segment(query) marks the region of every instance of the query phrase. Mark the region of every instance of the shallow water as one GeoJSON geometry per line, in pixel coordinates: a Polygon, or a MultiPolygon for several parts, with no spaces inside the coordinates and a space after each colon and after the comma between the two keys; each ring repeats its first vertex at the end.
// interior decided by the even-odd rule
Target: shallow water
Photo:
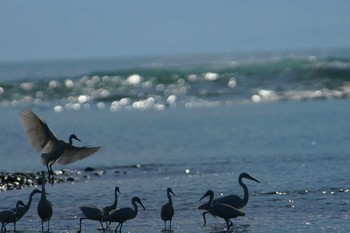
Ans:
{"type": "MultiPolygon", "coordinates": [[[[78,206],[86,204],[94,204],[101,207],[112,204],[114,186],[120,186],[119,207],[131,206],[130,200],[134,196],[139,196],[147,210],[140,210],[137,219],[124,223],[123,232],[162,232],[163,224],[160,218],[160,208],[166,201],[166,187],[171,186],[176,195],[173,199],[176,212],[173,221],[173,232],[226,232],[223,219],[208,216],[207,226],[203,227],[202,212],[196,209],[203,201],[198,201],[208,189],[214,190],[216,195],[224,195],[232,193],[243,195],[243,191],[237,180],[240,172],[247,172],[262,183],[245,180],[250,192],[250,201],[244,209],[246,216],[234,220],[233,232],[349,232],[349,178],[348,121],[350,114],[350,104],[348,100],[328,100],[326,101],[282,102],[259,104],[244,104],[186,109],[186,108],[167,109],[163,111],[156,110],[111,112],[107,110],[93,109],[76,111],[68,110],[56,113],[45,107],[32,108],[39,116],[44,117],[51,129],[61,138],[66,138],[72,131],[83,141],[77,145],[101,145],[104,149],[89,158],[66,166],[53,166],[57,169],[65,168],[83,170],[87,165],[106,172],[100,176],[90,175],[89,179],[83,179],[79,182],[48,185],[47,190],[50,199],[54,206],[54,213],[51,224],[51,232],[74,232],[78,230],[80,213],[78,206]]],[[[43,169],[38,153],[34,152],[20,126],[18,115],[21,108],[1,108],[0,136],[5,142],[0,145],[1,170],[10,171],[39,171],[43,169]]],[[[0,208],[13,207],[18,199],[26,201],[32,188],[0,192],[0,208]]],[[[37,195],[28,214],[16,226],[22,232],[39,232],[40,224],[36,211],[37,195]]],[[[84,221],[84,232],[98,232],[99,223],[90,221],[84,221]]]]}

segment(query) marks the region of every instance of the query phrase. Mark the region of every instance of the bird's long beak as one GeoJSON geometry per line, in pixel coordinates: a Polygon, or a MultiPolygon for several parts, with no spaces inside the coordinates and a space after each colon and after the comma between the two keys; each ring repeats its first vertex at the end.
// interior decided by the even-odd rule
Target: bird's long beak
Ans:
{"type": "Polygon", "coordinates": [[[139,203],[143,208],[145,211],[146,209],[142,203],[140,201],[139,203]]]}
{"type": "Polygon", "coordinates": [[[250,179],[259,183],[261,182],[256,179],[250,176],[249,179],[250,179]]]}
{"type": "Polygon", "coordinates": [[[174,192],[172,191],[169,192],[171,193],[175,196],[176,196],[174,192]]]}
{"type": "Polygon", "coordinates": [[[200,201],[208,195],[206,194],[200,198],[199,201],[200,201]]]}

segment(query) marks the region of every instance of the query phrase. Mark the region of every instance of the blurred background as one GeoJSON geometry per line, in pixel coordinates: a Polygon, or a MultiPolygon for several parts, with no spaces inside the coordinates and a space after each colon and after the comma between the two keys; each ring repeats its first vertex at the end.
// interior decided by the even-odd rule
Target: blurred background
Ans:
{"type": "Polygon", "coordinates": [[[202,1],[198,2],[178,1],[174,2],[154,1],[147,2],[131,1],[124,2],[106,1],[77,1],[1,1],[0,6],[0,101],[3,106],[8,106],[48,104],[59,111],[65,108],[79,109],[93,106],[118,110],[123,107],[164,109],[177,103],[186,106],[268,101],[335,98],[347,98],[350,90],[347,80],[350,70],[349,55],[350,31],[347,26],[350,19],[348,12],[350,3],[346,1],[262,1],[202,1]]]}
{"type": "Polygon", "coordinates": [[[108,58],[124,57],[220,53],[228,53],[242,51],[267,51],[344,48],[349,46],[350,36],[348,25],[350,18],[348,11],[350,2],[339,0],[330,2],[325,0],[295,1],[222,1],[218,2],[210,1],[199,1],[191,2],[185,1],[167,2],[158,0],[145,2],[135,1],[118,2],[109,0],[103,2],[86,0],[70,1],[0,1],[0,26],[1,30],[0,45],[0,61],[16,61],[64,59],[108,58]]]}

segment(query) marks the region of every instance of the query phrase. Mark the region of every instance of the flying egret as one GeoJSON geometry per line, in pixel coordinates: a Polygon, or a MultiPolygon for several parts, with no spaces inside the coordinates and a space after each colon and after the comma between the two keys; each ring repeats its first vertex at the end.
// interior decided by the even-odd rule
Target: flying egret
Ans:
{"type": "Polygon", "coordinates": [[[78,232],[81,232],[82,221],[83,219],[87,219],[97,221],[99,221],[101,225],[103,232],[105,232],[105,230],[104,228],[101,220],[104,215],[103,216],[103,211],[97,207],[92,205],[85,205],[79,207],[82,212],[83,212],[84,218],[80,218],[80,227],[78,232]]]}
{"type": "Polygon", "coordinates": [[[43,233],[44,229],[44,222],[48,221],[48,233],[49,231],[49,223],[51,218],[53,214],[53,208],[52,203],[48,200],[47,199],[45,189],[45,181],[46,183],[45,172],[43,171],[41,172],[42,176],[42,182],[41,180],[42,186],[41,197],[38,204],[37,209],[38,214],[41,219],[42,231],[43,233]]]}
{"type": "MultiPolygon", "coordinates": [[[[115,197],[114,203],[112,205],[104,207],[102,210],[103,210],[103,215],[108,215],[110,211],[117,209],[118,195],[118,193],[120,193],[119,187],[117,186],[116,186],[114,191],[115,197]]],[[[106,228],[109,228],[110,224],[110,222],[106,222],[106,228]]]]}
{"type": "Polygon", "coordinates": [[[41,193],[42,192],[38,189],[34,189],[30,194],[29,199],[27,204],[25,205],[22,201],[18,201],[23,203],[24,204],[22,204],[16,208],[12,209],[15,211],[16,211],[16,218],[14,222],[14,231],[16,231],[16,222],[17,222],[26,214],[29,209],[31,205],[33,196],[37,193],[41,193]]]}
{"type": "Polygon", "coordinates": [[[24,204],[22,201],[18,201],[15,209],[7,209],[0,211],[0,221],[2,225],[1,227],[1,231],[0,232],[2,233],[3,231],[6,232],[6,225],[9,223],[14,223],[16,220],[16,214],[20,206],[24,206],[24,204]]]}
{"type": "MultiPolygon", "coordinates": [[[[238,179],[238,181],[240,185],[243,189],[244,190],[244,194],[243,198],[241,198],[237,195],[229,195],[219,198],[213,200],[213,204],[217,203],[217,202],[226,204],[231,206],[237,209],[240,209],[246,206],[248,202],[249,198],[249,194],[247,186],[243,183],[242,179],[244,178],[252,180],[257,182],[260,183],[260,182],[246,173],[241,173],[238,179]]],[[[209,203],[206,203],[199,206],[198,209],[207,210],[209,210],[209,203]]],[[[206,221],[204,216],[204,222],[206,221]]]]}
{"type": "Polygon", "coordinates": [[[129,208],[131,207],[122,208],[112,211],[111,212],[109,215],[102,218],[102,221],[118,222],[118,224],[115,230],[116,233],[118,229],[120,226],[119,232],[121,232],[122,228],[124,222],[128,220],[133,219],[137,216],[138,212],[138,207],[136,203],[140,204],[143,208],[144,209],[146,209],[143,205],[139,197],[133,197],[131,202],[134,208],[135,209],[129,208]]]}
{"type": "Polygon", "coordinates": [[[98,151],[102,147],[79,147],[73,146],[73,139],[80,141],[74,133],[69,136],[69,143],[67,143],[62,140],[57,139],[55,135],[53,134],[44,120],[39,118],[36,114],[29,109],[24,109],[20,114],[20,119],[22,126],[28,137],[34,149],[41,152],[41,159],[43,164],[47,167],[49,182],[53,184],[54,182],[54,174],[52,169],[52,165],[56,162],[60,164],[66,165],[85,158],[93,154],[98,151]]]}
{"type": "MultiPolygon", "coordinates": [[[[218,202],[214,204],[213,201],[214,197],[214,193],[212,190],[208,190],[205,194],[200,200],[201,200],[206,197],[209,196],[209,200],[208,202],[209,208],[208,212],[204,212],[203,215],[204,221],[205,219],[205,214],[209,212],[210,213],[215,216],[217,216],[224,219],[226,223],[228,231],[233,224],[231,220],[229,219],[233,218],[237,218],[239,216],[245,216],[245,213],[240,211],[237,209],[229,205],[222,203],[218,202]]],[[[207,224],[205,220],[204,225],[207,224]]]]}
{"type": "Polygon", "coordinates": [[[175,197],[175,195],[170,187],[168,187],[167,190],[168,203],[164,204],[161,209],[161,218],[164,222],[164,227],[166,231],[166,221],[170,221],[170,228],[169,228],[171,231],[171,224],[172,218],[174,215],[174,211],[172,199],[170,193],[174,195],[175,197]]]}

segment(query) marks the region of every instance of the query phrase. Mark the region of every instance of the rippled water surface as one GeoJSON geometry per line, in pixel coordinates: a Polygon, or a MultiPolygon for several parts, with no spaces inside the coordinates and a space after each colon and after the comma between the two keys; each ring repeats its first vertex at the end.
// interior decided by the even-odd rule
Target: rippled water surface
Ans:
{"type": "MultiPolygon", "coordinates": [[[[223,219],[207,216],[207,226],[203,227],[202,212],[196,208],[204,201],[198,201],[208,189],[214,190],[216,195],[236,194],[243,195],[243,190],[238,184],[238,177],[241,172],[247,172],[262,183],[244,180],[250,191],[250,201],[244,209],[246,216],[234,220],[233,232],[349,232],[349,210],[349,127],[350,105],[348,100],[328,100],[324,101],[290,102],[278,102],[262,104],[246,104],[188,109],[179,107],[175,109],[113,112],[106,109],[66,110],[57,113],[46,107],[34,107],[33,111],[45,119],[57,136],[65,139],[72,131],[83,141],[77,145],[101,145],[104,149],[87,159],[63,167],[58,165],[53,167],[81,170],[89,179],[81,179],[74,183],[69,182],[46,186],[55,210],[51,223],[51,232],[75,232],[79,229],[80,205],[93,204],[101,207],[112,204],[114,186],[120,186],[119,207],[131,206],[130,200],[134,196],[139,196],[147,210],[140,210],[137,219],[124,223],[123,232],[162,232],[163,224],[160,218],[160,208],[166,201],[166,188],[170,185],[176,195],[173,199],[175,210],[173,222],[173,232],[226,232],[223,219]],[[86,166],[92,166],[98,171],[104,171],[102,176],[82,171],[86,166]]],[[[43,169],[38,153],[34,152],[20,126],[18,115],[21,108],[1,107],[1,137],[3,142],[0,146],[1,169],[7,171],[39,171],[43,169]]],[[[20,232],[39,232],[40,224],[36,211],[38,197],[35,197],[29,213],[18,223],[17,228],[20,232]]],[[[0,208],[12,208],[19,199],[27,201],[31,188],[0,192],[0,208]]],[[[84,232],[98,232],[98,222],[83,222],[84,232]]],[[[12,230],[12,224],[7,229],[12,230]]]]}

